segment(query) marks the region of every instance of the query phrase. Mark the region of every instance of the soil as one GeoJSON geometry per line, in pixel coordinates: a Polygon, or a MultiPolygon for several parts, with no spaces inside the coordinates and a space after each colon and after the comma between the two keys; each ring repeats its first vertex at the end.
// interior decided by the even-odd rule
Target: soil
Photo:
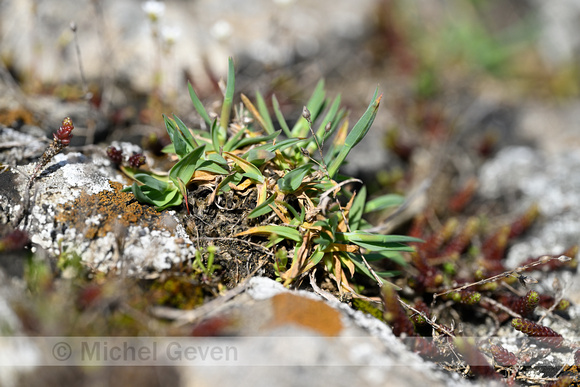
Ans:
{"type": "Polygon", "coordinates": [[[254,275],[274,276],[272,253],[266,248],[264,239],[250,238],[237,238],[236,235],[258,224],[259,220],[248,220],[248,214],[255,208],[257,195],[255,189],[249,189],[244,192],[230,191],[222,195],[217,196],[212,200],[213,190],[202,186],[191,191],[188,195],[191,213],[183,218],[188,232],[192,240],[196,241],[198,248],[204,249],[211,245],[217,247],[216,262],[221,268],[219,271],[221,279],[228,288],[233,288],[242,281],[254,275]]]}

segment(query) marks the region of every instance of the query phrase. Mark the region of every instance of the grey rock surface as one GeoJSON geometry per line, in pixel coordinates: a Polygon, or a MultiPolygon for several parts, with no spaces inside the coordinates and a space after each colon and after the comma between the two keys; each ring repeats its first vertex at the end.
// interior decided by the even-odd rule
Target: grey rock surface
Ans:
{"type": "MultiPolygon", "coordinates": [[[[509,266],[514,267],[529,257],[538,257],[544,254],[560,254],[571,246],[580,244],[580,161],[580,149],[568,150],[564,152],[548,154],[539,150],[526,147],[510,147],[502,150],[496,157],[485,164],[480,171],[480,194],[490,200],[507,199],[509,212],[521,213],[533,203],[538,203],[541,214],[540,219],[525,237],[517,242],[510,248],[507,260],[509,266]]],[[[576,303],[580,303],[580,276],[576,273],[560,273],[559,275],[568,288],[566,296],[576,303]]],[[[549,276],[545,276],[542,286],[551,287],[551,282],[549,276]]]]}
{"type": "MultiPolygon", "coordinates": [[[[126,206],[132,203],[130,198],[115,204],[121,194],[117,191],[121,183],[115,190],[110,182],[127,183],[106,157],[103,149],[94,149],[90,153],[67,152],[56,155],[36,180],[31,190],[27,189],[28,177],[35,167],[34,163],[5,168],[0,175],[0,198],[1,220],[4,225],[16,222],[24,212],[20,227],[25,226],[35,249],[43,249],[55,256],[64,251],[77,253],[87,265],[101,271],[118,270],[131,275],[145,275],[150,272],[159,272],[192,257],[195,250],[182,225],[171,211],[158,214],[150,208],[145,214],[149,214],[147,219],[138,219],[144,208],[135,202],[137,213],[131,214],[126,206]],[[30,205],[28,211],[23,211],[28,200],[30,205]]],[[[7,129],[0,129],[0,135],[8,142],[13,134],[13,141],[22,141],[33,146],[39,142],[38,138],[29,136],[7,129]]],[[[14,154],[13,149],[8,149],[8,155],[14,154]]]]}
{"type": "Polygon", "coordinates": [[[436,368],[434,364],[426,361],[407,349],[401,341],[395,337],[389,327],[375,318],[355,310],[337,301],[326,301],[311,292],[301,291],[290,291],[278,283],[266,278],[256,277],[251,279],[246,292],[225,305],[217,315],[235,315],[241,331],[234,332],[242,335],[251,343],[256,343],[255,352],[251,357],[279,362],[280,366],[234,367],[225,368],[209,367],[183,368],[184,386],[232,385],[249,386],[268,386],[273,384],[280,386],[324,385],[343,386],[361,385],[370,386],[467,386],[472,384],[456,375],[446,374],[436,368]],[[263,323],[272,319],[271,314],[275,312],[275,295],[288,294],[320,303],[319,309],[327,305],[338,312],[342,328],[339,334],[333,337],[322,337],[310,328],[298,324],[294,321],[279,321],[275,326],[263,323]]]}

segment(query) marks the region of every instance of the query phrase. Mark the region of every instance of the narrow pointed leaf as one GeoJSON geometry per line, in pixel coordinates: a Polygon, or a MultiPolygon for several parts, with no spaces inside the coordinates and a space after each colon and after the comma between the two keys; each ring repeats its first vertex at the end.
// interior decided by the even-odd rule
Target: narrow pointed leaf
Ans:
{"type": "Polygon", "coordinates": [[[356,194],[355,199],[354,197],[353,203],[349,211],[348,222],[352,230],[358,230],[360,227],[360,223],[365,205],[367,194],[366,188],[364,185],[356,194]]]}
{"type": "Polygon", "coordinates": [[[228,140],[223,147],[223,151],[229,152],[237,149],[241,147],[240,144],[240,139],[244,136],[245,132],[245,130],[240,130],[232,136],[228,140]]]}
{"type": "Polygon", "coordinates": [[[219,165],[223,167],[227,167],[227,160],[224,159],[220,154],[216,153],[208,153],[206,156],[207,160],[219,165]]]}
{"type": "MultiPolygon", "coordinates": [[[[306,105],[309,110],[311,114],[311,119],[313,123],[320,112],[325,100],[324,80],[320,80],[317,85],[311,97],[306,105]]],[[[291,130],[292,137],[306,137],[308,134],[308,122],[302,116],[291,130]]]]}
{"type": "Polygon", "coordinates": [[[371,200],[367,202],[364,208],[364,213],[368,213],[376,211],[383,210],[390,207],[399,206],[403,204],[405,200],[404,196],[393,194],[388,194],[376,198],[371,200]]]}
{"type": "Polygon", "coordinates": [[[341,233],[339,232],[335,233],[335,240],[338,242],[349,242],[365,248],[371,251],[412,251],[415,249],[403,243],[416,242],[422,242],[422,240],[413,237],[398,235],[385,235],[368,233],[360,231],[341,233]]]}
{"type": "Polygon", "coordinates": [[[203,105],[194,90],[191,84],[191,83],[188,82],[188,88],[190,96],[191,99],[196,110],[201,117],[205,122],[208,128],[211,126],[211,121],[209,116],[203,105]]]}
{"type": "Polygon", "coordinates": [[[382,95],[377,98],[378,87],[373,97],[372,101],[363,115],[355,125],[346,138],[344,146],[341,149],[338,155],[332,161],[328,168],[328,171],[331,178],[337,173],[340,167],[353,147],[359,143],[369,130],[374,120],[379,106],[382,95]]]}
{"type": "Polygon", "coordinates": [[[175,154],[176,153],[175,148],[173,143],[172,143],[170,144],[169,144],[162,149],[161,152],[164,153],[168,154],[169,153],[175,154]]]}
{"type": "Polygon", "coordinates": [[[349,120],[345,119],[341,126],[337,130],[331,146],[327,151],[324,157],[325,162],[328,166],[331,162],[338,154],[343,147],[348,132],[349,120]]]}
{"type": "Polygon", "coordinates": [[[245,138],[238,143],[238,148],[243,148],[250,145],[256,144],[262,142],[268,143],[272,140],[277,138],[281,132],[280,130],[272,133],[266,136],[262,136],[250,137],[245,138]]]}
{"type": "MultiPolygon", "coordinates": [[[[351,260],[359,271],[363,273],[367,276],[374,281],[375,279],[374,275],[370,272],[362,260],[361,256],[356,254],[345,252],[341,252],[341,254],[351,260]]],[[[381,277],[380,278],[384,284],[388,284],[394,287],[395,290],[401,290],[400,287],[381,277]]],[[[366,253],[365,256],[366,258],[366,253]]]]}
{"type": "Polygon", "coordinates": [[[212,173],[221,175],[225,175],[229,174],[229,171],[223,168],[223,167],[216,163],[210,160],[204,160],[202,161],[197,163],[196,166],[195,170],[204,171],[212,173]]]}
{"type": "Polygon", "coordinates": [[[173,141],[176,129],[176,127],[175,123],[171,120],[164,114],[162,114],[166,128],[167,131],[171,141],[172,141],[173,144],[173,141]]]}
{"type": "Polygon", "coordinates": [[[284,133],[288,138],[292,137],[292,134],[281,111],[280,105],[275,95],[272,95],[272,103],[275,114],[279,124],[284,133]]]}
{"type": "Polygon", "coordinates": [[[300,242],[302,238],[299,231],[293,228],[288,227],[284,226],[274,225],[268,225],[266,226],[261,226],[253,227],[247,230],[237,234],[234,236],[251,235],[263,235],[267,236],[274,235],[295,241],[296,242],[300,242]]]}
{"type": "Polygon", "coordinates": [[[312,168],[312,164],[305,164],[287,173],[281,178],[278,180],[277,184],[280,190],[284,193],[288,193],[295,192],[300,186],[305,176],[309,174],[312,168]]]}
{"type": "Polygon", "coordinates": [[[221,145],[220,140],[220,130],[217,124],[217,120],[214,120],[210,128],[210,133],[212,142],[212,146],[214,151],[219,154],[221,150],[220,149],[221,145]]]}
{"type": "Polygon", "coordinates": [[[234,91],[235,85],[235,76],[233,60],[231,57],[228,60],[228,73],[226,86],[226,90],[222,107],[220,118],[220,129],[219,133],[220,145],[223,145],[225,143],[227,128],[229,122],[233,100],[234,91]]]}
{"type": "Polygon", "coordinates": [[[275,132],[274,126],[266,105],[265,101],[261,93],[257,92],[256,94],[256,98],[258,107],[258,110],[264,122],[265,126],[264,128],[268,134],[271,134],[275,132]]]}
{"type": "Polygon", "coordinates": [[[152,189],[160,192],[164,192],[168,188],[168,184],[157,179],[149,175],[140,173],[135,175],[135,179],[151,188],[152,189]]]}
{"type": "Polygon", "coordinates": [[[245,176],[258,182],[263,183],[265,179],[260,170],[256,166],[245,160],[229,152],[224,152],[224,156],[231,159],[235,161],[238,166],[245,172],[245,176]]]}
{"type": "MultiPolygon", "coordinates": [[[[328,122],[333,122],[339,109],[342,96],[338,95],[333,102],[327,113],[323,119],[316,132],[316,136],[319,144],[322,144],[322,141],[325,136],[325,128],[328,122]]],[[[314,143],[309,144],[308,148],[309,152],[313,152],[317,147],[317,142],[312,142],[314,143]]]]}
{"type": "Polygon", "coordinates": [[[181,133],[177,128],[175,124],[171,119],[164,115],[163,115],[168,133],[169,133],[175,149],[176,154],[181,158],[190,152],[194,148],[190,145],[189,145],[181,133]]]}
{"type": "Polygon", "coordinates": [[[269,213],[273,210],[272,209],[269,205],[273,203],[277,196],[277,194],[273,194],[268,198],[261,204],[257,206],[254,210],[252,210],[248,216],[249,219],[255,218],[269,213]]]}
{"type": "Polygon", "coordinates": [[[203,153],[205,149],[205,145],[202,145],[189,153],[178,162],[171,168],[169,176],[175,185],[178,186],[178,182],[177,177],[181,178],[187,184],[193,175],[196,169],[197,164],[203,153]]]}
{"type": "Polygon", "coordinates": [[[199,146],[190,131],[180,118],[173,114],[174,119],[177,124],[178,129],[181,133],[183,137],[186,141],[191,147],[191,149],[195,148],[199,146]]]}
{"type": "Polygon", "coordinates": [[[274,151],[278,150],[282,151],[288,148],[296,145],[297,146],[301,145],[303,143],[308,141],[308,139],[306,138],[288,138],[290,139],[283,140],[274,144],[265,144],[254,149],[264,149],[268,151],[274,152],[274,151]]]}

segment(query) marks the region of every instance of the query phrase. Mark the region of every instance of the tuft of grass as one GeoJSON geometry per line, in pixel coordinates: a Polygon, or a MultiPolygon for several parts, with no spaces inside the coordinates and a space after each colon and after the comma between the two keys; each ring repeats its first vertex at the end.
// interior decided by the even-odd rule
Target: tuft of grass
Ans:
{"type": "Polygon", "coordinates": [[[200,184],[211,187],[213,191],[209,204],[219,195],[232,191],[255,190],[257,198],[255,207],[248,215],[255,225],[231,237],[268,237],[267,246],[276,258],[272,264],[279,281],[287,286],[320,266],[334,279],[340,292],[355,292],[350,282],[358,271],[382,286],[391,272],[376,273],[368,262],[386,259],[405,265],[400,252],[413,250],[406,243],[421,241],[414,237],[381,234],[365,231],[371,226],[363,219],[364,214],[402,204],[402,198],[391,194],[368,201],[364,186],[355,192],[346,189],[353,184],[360,184],[359,180],[339,175],[339,171],[350,152],[368,132],[375,118],[382,96],[375,91],[365,112],[350,130],[346,109],[340,108],[340,95],[331,101],[326,96],[323,80],[319,82],[295,125],[290,129],[276,99],[272,97],[273,117],[269,112],[265,99],[257,92],[255,105],[246,95],[241,95],[241,108],[231,117],[235,81],[233,61],[230,57],[224,98],[219,118],[211,119],[193,88],[189,84],[189,93],[194,107],[210,130],[190,129],[178,116],[163,116],[171,143],[163,151],[169,154],[175,154],[178,160],[165,175],[123,167],[124,172],[135,181],[126,191],[131,191],[139,202],[153,205],[159,211],[184,204],[189,213],[188,193],[193,186],[200,184]],[[249,121],[243,117],[253,117],[249,121]]]}

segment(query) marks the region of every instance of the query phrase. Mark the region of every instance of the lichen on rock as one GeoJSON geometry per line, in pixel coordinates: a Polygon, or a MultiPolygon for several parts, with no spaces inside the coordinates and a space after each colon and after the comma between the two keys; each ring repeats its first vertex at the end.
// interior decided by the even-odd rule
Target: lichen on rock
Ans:
{"type": "Polygon", "coordinates": [[[0,220],[5,227],[17,222],[29,233],[34,249],[42,248],[55,257],[64,251],[77,253],[88,266],[100,271],[122,270],[126,275],[151,276],[189,259],[195,254],[195,248],[173,211],[156,212],[154,208],[138,203],[131,193],[122,192],[123,183],[127,183],[106,157],[104,150],[92,149],[81,153],[73,152],[57,155],[36,180],[31,190],[27,190],[27,177],[33,170],[35,163],[14,167],[7,167],[0,177],[6,184],[0,185],[0,208],[4,211],[0,220]],[[25,207],[25,215],[20,222],[19,215],[25,207]]]}

